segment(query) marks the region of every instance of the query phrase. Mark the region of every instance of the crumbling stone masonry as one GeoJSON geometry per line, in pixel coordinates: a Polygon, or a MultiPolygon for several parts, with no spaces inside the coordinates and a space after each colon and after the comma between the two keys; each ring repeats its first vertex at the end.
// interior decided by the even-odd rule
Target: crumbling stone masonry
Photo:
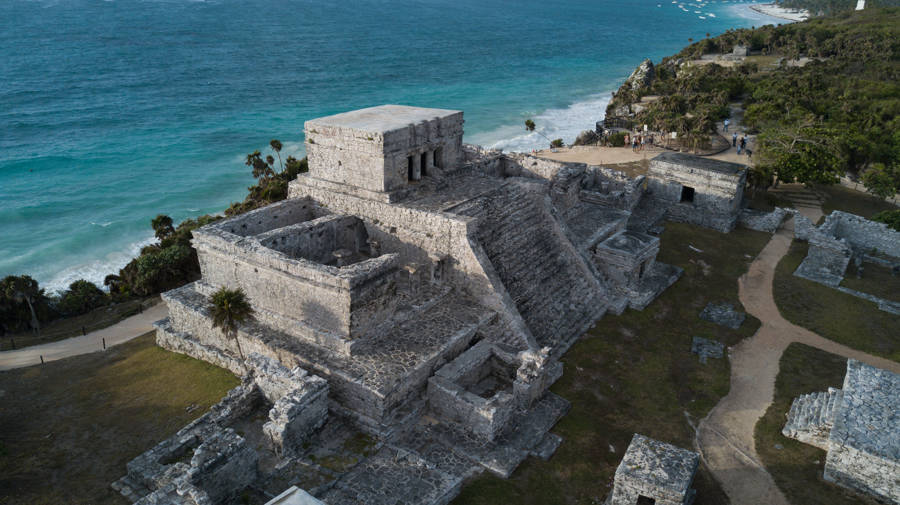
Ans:
{"type": "Polygon", "coordinates": [[[886,503],[900,504],[900,375],[866,365],[850,358],[847,363],[847,371],[841,390],[830,388],[827,393],[812,393],[795,399],[788,414],[783,434],[827,451],[824,476],[827,480],[862,493],[869,494],[886,503]]]}
{"type": "Polygon", "coordinates": [[[651,198],[666,209],[666,217],[671,220],[688,222],[726,232],[733,229],[740,214],[747,174],[746,167],[738,164],[672,152],[667,152],[658,155],[650,161],[649,190],[651,198]]]}
{"type": "Polygon", "coordinates": [[[638,505],[648,503],[659,505],[689,505],[693,503],[696,491],[690,487],[699,464],[699,454],[652,439],[635,433],[615,474],[613,489],[607,500],[607,505],[638,505]]]}
{"type": "MultiPolygon", "coordinates": [[[[674,207],[670,215],[727,231],[736,221],[744,174],[739,168],[718,166],[683,155],[648,177],[631,178],[610,169],[557,162],[523,154],[507,154],[462,144],[463,112],[388,105],[316,119],[305,124],[310,171],[289,184],[289,199],[193,231],[202,276],[198,281],[163,294],[170,316],[157,324],[158,345],[205,360],[245,376],[245,385],[200,420],[134,461],[116,487],[133,500],[157,494],[185,504],[200,502],[168,485],[189,478],[194,487],[215,481],[225,503],[238,492],[271,499],[292,485],[327,504],[377,503],[444,504],[457,494],[464,479],[484,470],[506,477],[529,455],[549,458],[562,440],[549,431],[570,406],[547,388],[563,374],[559,357],[606,311],[641,310],[682,274],[680,269],[657,261],[659,220],[674,207]],[[240,325],[233,340],[212,325],[209,296],[221,287],[243,289],[254,309],[255,318],[240,325]],[[205,442],[222,454],[222,474],[181,462],[205,442]],[[667,199],[669,190],[696,179],[695,206],[667,199]],[[694,219],[715,209],[715,219],[694,219]]],[[[295,492],[284,499],[307,497],[295,492]]]]}
{"type": "Polygon", "coordinates": [[[804,226],[803,233],[796,238],[809,241],[808,254],[793,275],[835,288],[843,292],[872,301],[882,310],[900,315],[900,304],[840,286],[850,261],[873,261],[891,266],[900,266],[900,232],[891,229],[884,224],[867,220],[859,216],[835,210],[828,216],[823,224],[818,227],[804,226]]]}

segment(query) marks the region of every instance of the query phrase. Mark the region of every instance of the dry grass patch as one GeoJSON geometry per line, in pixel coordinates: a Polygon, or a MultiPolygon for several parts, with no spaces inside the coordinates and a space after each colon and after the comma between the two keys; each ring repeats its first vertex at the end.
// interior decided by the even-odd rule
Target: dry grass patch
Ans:
{"type": "Polygon", "coordinates": [[[151,332],[127,343],[99,352],[0,373],[3,407],[0,411],[0,504],[123,504],[128,502],[109,488],[109,484],[125,474],[125,464],[205,412],[239,382],[230,372],[186,356],[166,351],[156,346],[151,332]]]}

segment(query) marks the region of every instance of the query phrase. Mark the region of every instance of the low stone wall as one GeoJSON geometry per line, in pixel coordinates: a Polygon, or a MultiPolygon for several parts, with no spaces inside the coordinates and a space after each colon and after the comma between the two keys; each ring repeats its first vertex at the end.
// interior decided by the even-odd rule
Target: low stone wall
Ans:
{"type": "Polygon", "coordinates": [[[743,209],[740,213],[738,219],[738,224],[748,229],[770,233],[774,233],[781,225],[790,213],[787,209],[777,207],[772,211],[768,212],[764,212],[751,209],[743,209]]]}
{"type": "Polygon", "coordinates": [[[891,229],[886,224],[868,220],[856,215],[839,211],[833,211],[819,228],[821,232],[845,240],[856,249],[869,253],[873,250],[900,259],[900,232],[891,229]]]}

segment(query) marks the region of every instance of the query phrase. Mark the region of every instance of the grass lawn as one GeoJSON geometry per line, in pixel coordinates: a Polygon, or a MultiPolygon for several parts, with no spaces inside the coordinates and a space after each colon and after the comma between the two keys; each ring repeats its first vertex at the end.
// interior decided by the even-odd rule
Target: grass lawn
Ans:
{"type": "Polygon", "coordinates": [[[822,476],[827,452],[817,448],[783,436],[781,431],[786,421],[786,415],[794,399],[801,394],[826,391],[829,386],[841,388],[846,368],[846,359],[806,345],[794,343],[787,348],[780,361],[780,372],[776,379],[774,401],[765,414],[757,423],[755,432],[756,448],[763,463],[789,501],[795,504],[844,505],[875,504],[876,502],[825,481],[822,476]],[[776,443],[784,448],[777,450],[776,443]]]}
{"type": "Polygon", "coordinates": [[[775,301],[783,317],[795,324],[815,332],[824,337],[856,349],[900,362],[900,317],[880,310],[873,303],[808,280],[796,277],[793,273],[807,254],[808,244],[794,240],[788,253],[780,262],[776,270],[773,288],[775,301]]]}
{"type": "Polygon", "coordinates": [[[129,502],[109,488],[109,484],[125,474],[125,464],[205,412],[240,382],[230,372],[191,358],[156,347],[152,333],[148,334],[105,351],[0,373],[0,504],[124,504],[129,502]]]}
{"type": "MultiPolygon", "coordinates": [[[[484,473],[468,484],[454,504],[599,504],[608,493],[613,476],[633,433],[637,432],[685,448],[693,448],[694,433],[686,416],[695,424],[728,392],[730,369],[726,359],[712,359],[704,366],[690,352],[692,336],[705,336],[733,345],[756,331],[761,323],[750,315],[737,331],[698,319],[699,313],[708,302],[730,301],[738,307],[737,279],[770,238],[768,234],[740,229],[727,235],[686,224],[667,223],[658,260],[685,268],[685,275],[642,312],[628,310],[620,316],[607,315],[564,355],[565,374],[551,389],[571,402],[572,409],[553,430],[565,440],[549,462],[530,458],[506,481],[484,473]],[[691,251],[689,244],[705,252],[691,251]]],[[[702,467],[693,484],[698,491],[696,505],[726,504],[728,500],[715,481],[702,467]]]]}
{"type": "Polygon", "coordinates": [[[826,216],[833,211],[838,210],[858,215],[868,219],[878,212],[897,209],[894,205],[872,195],[838,185],[831,185],[829,186],[816,186],[816,191],[822,194],[826,197],[822,207],[823,212],[826,216]]]}
{"type": "Polygon", "coordinates": [[[900,277],[893,274],[890,268],[876,263],[868,262],[864,262],[862,275],[858,278],[856,265],[852,260],[847,269],[844,279],[841,283],[842,286],[893,301],[900,302],[900,277]]]}
{"type": "Polygon", "coordinates": [[[34,335],[31,331],[0,337],[0,351],[16,349],[43,344],[82,335],[84,331],[89,332],[111,326],[126,318],[139,313],[142,307],[146,310],[154,301],[159,302],[158,296],[147,299],[136,299],[98,308],[88,313],[77,316],[62,318],[42,325],[40,335],[34,335]]]}

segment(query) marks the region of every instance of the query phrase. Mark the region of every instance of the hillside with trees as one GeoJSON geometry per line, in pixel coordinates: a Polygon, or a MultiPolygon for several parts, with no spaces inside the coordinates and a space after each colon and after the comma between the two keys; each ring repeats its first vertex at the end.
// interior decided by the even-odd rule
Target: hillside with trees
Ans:
{"type": "Polygon", "coordinates": [[[616,92],[607,109],[607,117],[626,116],[630,120],[664,132],[678,132],[680,137],[716,135],[716,122],[729,117],[731,104],[741,104],[744,126],[759,136],[752,178],[757,186],[767,187],[776,175],[779,180],[826,184],[835,183],[845,172],[860,177],[870,192],[883,198],[900,191],[900,8],[863,10],[791,24],[729,31],[717,37],[697,41],[655,65],[652,78],[639,85],[627,82],[616,92]],[[744,59],[711,59],[709,55],[729,55],[735,46],[746,46],[752,54],[744,59]],[[645,96],[654,98],[636,106],[645,96]]]}

